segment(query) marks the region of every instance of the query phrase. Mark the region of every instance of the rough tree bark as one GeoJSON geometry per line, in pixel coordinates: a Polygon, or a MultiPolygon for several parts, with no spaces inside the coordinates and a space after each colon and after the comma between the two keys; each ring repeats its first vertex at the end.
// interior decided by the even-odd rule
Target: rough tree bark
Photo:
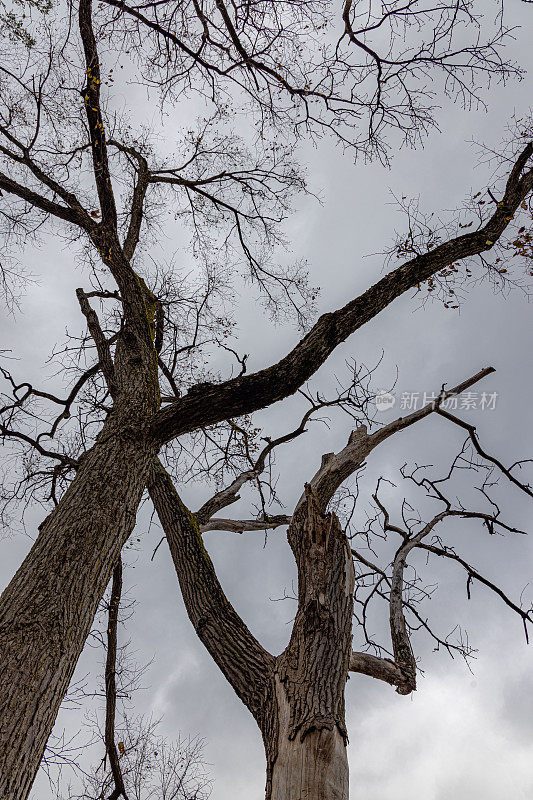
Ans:
{"type": "MultiPolygon", "coordinates": [[[[341,774],[343,723],[338,683],[340,664],[321,663],[322,679],[317,661],[314,673],[295,675],[294,660],[307,658],[306,652],[327,654],[326,639],[334,635],[337,648],[345,646],[339,618],[332,616],[331,628],[311,630],[312,591],[318,592],[314,607],[322,614],[320,587],[328,575],[336,575],[335,584],[323,584],[324,613],[341,613],[335,593],[348,580],[340,571],[338,546],[331,551],[322,533],[324,558],[331,560],[325,577],[320,577],[317,543],[311,548],[314,527],[322,524],[315,508],[313,524],[305,521],[310,506],[305,493],[294,514],[289,539],[298,565],[301,588],[300,606],[310,603],[308,610],[300,608],[289,649],[276,660],[256,641],[224,595],[201,539],[198,523],[205,524],[207,519],[196,520],[181,502],[168,475],[160,465],[152,468],[159,444],[144,432],[158,404],[154,386],[153,360],[149,347],[143,360],[134,341],[118,343],[113,377],[119,389],[116,404],[93,448],[82,458],[74,481],[57,508],[41,525],[38,540],[3,595],[0,610],[0,639],[3,669],[0,675],[0,786],[2,799],[23,800],[28,794],[48,737],[101,598],[123,546],[134,526],[137,507],[150,473],[150,493],[168,540],[187,609],[198,635],[261,728],[267,754],[269,791],[287,779],[287,770],[274,769],[279,752],[293,751],[302,764],[317,757],[316,748],[330,741],[332,758],[338,761],[335,774],[341,774]],[[321,702],[318,684],[330,675],[325,719],[335,727],[318,727],[314,733],[305,727],[293,738],[295,715],[304,713],[293,704],[304,702],[293,694],[295,681],[307,685],[309,701],[321,702]],[[297,541],[306,540],[311,552],[297,541]]],[[[346,447],[338,454],[328,454],[308,490],[323,509],[336,488],[381,441],[431,412],[429,406],[368,436],[364,427],[353,432],[346,447]]],[[[382,662],[389,683],[398,683],[396,671],[382,662]]],[[[350,652],[349,646],[341,661],[347,673],[350,652]]],[[[325,765],[315,780],[326,780],[329,767],[325,765]]],[[[459,391],[488,370],[454,388],[459,391]]],[[[368,658],[360,671],[369,671],[368,658]]]]}
{"type": "Polygon", "coordinates": [[[349,545],[335,515],[323,514],[315,491],[309,485],[293,516],[287,536],[297,562],[299,591],[298,610],[289,644],[284,652],[276,658],[264,650],[250,632],[226,598],[202,542],[198,520],[184,507],[166,471],[158,464],[152,475],[149,491],[167,538],[188,614],[200,638],[235,691],[252,713],[262,733],[267,760],[266,800],[348,800],[348,770],[344,713],[344,689],[350,665],[354,575],[349,545]]]}
{"type": "MultiPolygon", "coordinates": [[[[533,187],[533,169],[527,168],[533,144],[525,145],[510,173],[505,191],[491,218],[479,230],[460,236],[406,262],[342,308],[321,317],[306,336],[280,362],[266,369],[216,385],[197,387],[160,410],[154,323],[156,301],[129,263],[142,220],[133,215],[125,244],[120,243],[99,98],[101,84],[95,38],[91,27],[91,0],[80,0],[79,25],[85,55],[87,84],[83,92],[102,221],[97,224],[73,196],[54,182],[52,189],[63,203],[48,199],[0,173],[0,189],[85,231],[117,284],[123,310],[123,324],[113,357],[82,292],[77,296],[98,350],[99,363],[114,405],[94,447],[76,464],[77,475],[52,514],[42,523],[37,541],[2,596],[0,608],[0,723],[0,798],[26,800],[63,696],[90,628],[91,622],[122,548],[133,528],[137,508],[157,451],[166,442],[186,432],[262,408],[295,392],[345,339],[411,287],[459,259],[489,250],[533,187]]],[[[274,679],[277,668],[289,703],[288,741],[292,741],[297,699],[291,695],[293,657],[302,657],[295,640],[279,662],[263,650],[225,600],[222,591],[210,598],[196,586],[186,603],[198,633],[260,725],[268,749],[275,740],[273,729],[286,722],[265,715],[265,698],[280,698],[274,679]],[[217,615],[223,607],[235,639],[229,638],[217,615]],[[227,654],[236,646],[242,658],[232,660],[227,654]]],[[[317,728],[316,736],[303,725],[303,742],[326,739],[329,731],[343,737],[339,690],[332,688],[325,715],[333,727],[317,728]]],[[[195,521],[180,524],[197,532],[179,540],[179,548],[187,546],[215,587],[215,577],[203,550],[195,521]]],[[[194,578],[184,574],[186,559],[175,560],[182,588],[194,578]]],[[[331,752],[342,753],[338,740],[331,752]]],[[[319,653],[320,627],[314,647],[319,653]]],[[[274,779],[274,755],[269,768],[274,779]]]]}
{"type": "MultiPolygon", "coordinates": [[[[357,469],[380,443],[438,410],[432,401],[417,411],[395,420],[370,435],[364,425],[352,431],[345,447],[337,453],[324,454],[320,467],[306,487],[289,521],[287,536],[298,570],[298,607],[288,647],[276,658],[265,650],[254,637],[225,596],[202,540],[201,530],[208,530],[211,516],[238,498],[236,489],[256,472],[244,473],[227,489],[218,493],[194,515],[185,507],[164,467],[156,460],[150,478],[148,489],[167,540],[189,618],[197,634],[243,703],[249,708],[261,731],[266,753],[266,800],[348,800],[347,736],[344,713],[344,690],[349,671],[370,675],[395,686],[400,694],[408,694],[416,689],[416,666],[410,645],[402,607],[403,572],[407,553],[428,533],[429,527],[399,549],[395,562],[390,605],[391,612],[390,627],[394,661],[352,651],[352,621],[355,578],[351,546],[335,515],[324,512],[338,487],[357,469]]],[[[441,399],[460,393],[493,371],[490,366],[441,395],[441,399]]],[[[242,530],[245,523],[233,523],[227,529],[242,530]]]]}
{"type": "Polygon", "coordinates": [[[233,608],[224,593],[203,543],[198,521],[182,502],[168,474],[160,463],[156,461],[148,487],[151,498],[166,536],[189,618],[202,642],[240,698],[262,727],[266,704],[273,700],[273,692],[271,681],[275,659],[259,643],[233,608]]]}
{"type": "Polygon", "coordinates": [[[0,646],[2,669],[0,676],[0,797],[9,800],[26,800],[60,706],[109,579],[135,523],[136,515],[150,468],[158,449],[146,426],[161,405],[154,338],[155,301],[125,255],[117,234],[117,215],[107,157],[107,148],[99,101],[101,82],[98,56],[91,21],[91,0],[81,0],[79,7],[79,26],[85,57],[87,84],[83,93],[91,140],[91,150],[102,221],[97,225],[68,192],[58,192],[70,207],[65,209],[65,218],[80,225],[87,233],[117,283],[123,303],[123,323],[112,358],[104,335],[82,289],[76,293],[98,353],[99,363],[114,405],[93,447],[77,462],[76,476],[57,507],[40,526],[38,539],[2,596],[0,607],[0,646]]]}
{"type": "Polygon", "coordinates": [[[344,705],[344,693],[351,657],[354,573],[349,543],[334,514],[324,514],[315,492],[308,484],[303,499],[294,513],[287,535],[298,568],[298,609],[288,648],[276,659],[275,669],[277,736],[276,747],[267,751],[268,767],[267,800],[348,800],[348,770],[344,705]]]}
{"type": "Polygon", "coordinates": [[[22,800],[27,797],[43,754],[46,743],[111,573],[119,558],[121,549],[134,527],[137,510],[155,452],[154,447],[135,431],[113,419],[105,425],[95,446],[87,453],[71,486],[60,504],[41,525],[36,543],[3,594],[0,609],[1,670],[0,675],[0,797],[9,800],[22,800]]]}

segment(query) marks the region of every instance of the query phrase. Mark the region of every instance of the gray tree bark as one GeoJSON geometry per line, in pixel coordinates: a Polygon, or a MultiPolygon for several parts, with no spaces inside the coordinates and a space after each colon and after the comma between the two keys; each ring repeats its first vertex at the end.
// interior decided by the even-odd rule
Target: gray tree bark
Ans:
{"type": "Polygon", "coordinates": [[[322,513],[321,505],[313,488],[308,486],[292,517],[287,536],[297,562],[299,591],[298,609],[289,645],[277,659],[263,649],[226,598],[202,542],[198,521],[184,506],[164,469],[159,463],[152,473],[149,490],[168,542],[189,617],[200,638],[235,691],[253,715],[262,733],[267,763],[266,800],[348,800],[348,769],[344,712],[344,690],[350,664],[354,577],[350,547],[335,515],[322,513]]]}
{"type": "Polygon", "coordinates": [[[288,647],[277,659],[274,674],[277,723],[275,727],[276,742],[267,747],[267,800],[348,800],[348,764],[346,751],[347,733],[345,723],[344,693],[351,657],[354,573],[349,543],[334,514],[325,514],[313,487],[307,485],[302,499],[295,510],[287,535],[298,569],[298,609],[288,647]]]}
{"type": "MultiPolygon", "coordinates": [[[[288,356],[266,370],[189,393],[158,411],[157,353],[154,347],[154,299],[129,264],[116,234],[116,213],[105,155],[105,139],[99,110],[96,47],[90,24],[90,0],[80,0],[80,30],[93,80],[88,83],[86,101],[102,217],[100,225],[76,208],[72,210],[42,198],[8,178],[0,178],[3,189],[58,217],[80,225],[89,235],[117,283],[124,310],[124,322],[112,364],[96,329],[95,337],[101,366],[115,406],[95,445],[82,459],[73,483],[51,515],[41,525],[38,540],[3,594],[0,603],[0,793],[1,800],[26,800],[56,716],[95,613],[121,549],[134,526],[136,511],[154,459],[162,444],[187,431],[259,409],[293,393],[324,362],[335,347],[413,285],[459,259],[490,249],[533,186],[533,169],[525,170],[533,145],[527,144],[511,171],[504,194],[492,217],[480,230],[460,236],[408,261],[337,312],[324,315],[288,356]]],[[[200,636],[259,723],[269,758],[269,789],[272,793],[277,753],[299,737],[302,743],[316,731],[321,741],[337,731],[344,740],[343,682],[347,674],[349,655],[341,622],[341,598],[307,587],[311,600],[298,608],[304,625],[286,652],[276,660],[262,649],[236,615],[231,617],[240,641],[229,638],[216,616],[223,608],[235,614],[213,581],[214,595],[200,589],[182,565],[178,550],[186,543],[209,571],[208,561],[201,554],[198,527],[181,520],[181,536],[168,537],[181,584],[191,586],[187,610],[200,636]],[[270,701],[276,709],[276,675],[284,686],[291,714],[288,737],[279,734],[279,719],[266,711],[270,701]],[[318,663],[325,667],[328,689],[326,700],[320,698],[318,663]],[[338,648],[333,666],[326,663],[332,652],[326,645],[333,630],[338,648]],[[315,721],[293,727],[302,714],[315,721]],[[305,702],[298,694],[298,684],[309,692],[305,702]],[[245,685],[243,678],[257,670],[256,678],[245,685]],[[242,653],[253,643],[248,661],[242,653]]],[[[327,535],[320,522],[320,540],[304,537],[318,561],[309,565],[316,586],[326,586],[317,564],[334,556],[328,549],[335,522],[327,535]]],[[[300,573],[308,554],[299,552],[296,537],[292,545],[300,573]]],[[[373,446],[391,432],[373,434],[373,446]]],[[[330,764],[339,750],[336,744],[330,748],[330,764]]]]}
{"type": "MultiPolygon", "coordinates": [[[[122,245],[107,153],[106,124],[100,108],[101,73],[90,0],[78,0],[78,24],[85,60],[86,84],[82,90],[100,219],[86,210],[74,194],[30,161],[29,148],[12,163],[29,165],[44,194],[4,173],[0,174],[1,190],[74,227],[89,238],[116,283],[124,313],[114,358],[82,291],[78,294],[114,407],[94,446],[80,461],[75,479],[52,514],[42,523],[37,541],[0,599],[0,800],[26,800],[59,707],[118,556],[133,527],[137,508],[158,448],[178,435],[262,408],[295,392],[344,340],[411,287],[458,260],[490,250],[533,187],[533,169],[528,167],[533,145],[527,143],[510,172],[505,191],[489,220],[479,229],[464,233],[408,260],[337,311],[323,315],[290,353],[271,367],[212,386],[196,387],[159,410],[155,298],[130,265],[141,230],[145,195],[150,177],[146,161],[141,159],[126,238],[122,245]]],[[[345,763],[344,688],[350,655],[351,573],[344,560],[347,546],[334,517],[323,516],[311,489],[288,534],[298,566],[300,586],[298,615],[289,647],[277,660],[261,647],[225,598],[203,546],[197,522],[185,510],[164,475],[153,479],[153,499],[165,528],[190,618],[200,637],[258,723],[265,742],[268,764],[267,796],[287,797],[287,784],[295,785],[295,797],[347,797],[347,767],[345,763]]],[[[380,675],[395,682],[394,670],[381,664],[380,675]]],[[[376,664],[361,655],[366,671],[376,670],[376,664]]],[[[353,442],[354,458],[361,454],[353,442]]]]}
{"type": "Polygon", "coordinates": [[[38,539],[2,596],[0,606],[0,796],[4,800],[25,800],[28,795],[61,703],[67,689],[102,596],[124,545],[134,526],[137,509],[155,453],[154,446],[111,421],[103,429],[95,446],[87,453],[73,482],[59,505],[40,527],[38,539]]]}

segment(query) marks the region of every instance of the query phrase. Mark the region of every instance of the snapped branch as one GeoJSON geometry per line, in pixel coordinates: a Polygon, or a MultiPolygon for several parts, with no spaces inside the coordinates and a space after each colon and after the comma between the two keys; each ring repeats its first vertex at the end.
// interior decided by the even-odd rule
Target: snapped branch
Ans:
{"type": "MultiPolygon", "coordinates": [[[[324,510],[336,491],[347,478],[363,465],[365,460],[377,445],[396,433],[414,424],[438,410],[438,402],[458,394],[476,383],[494,371],[493,367],[488,367],[450,389],[446,391],[442,386],[438,401],[431,402],[412,414],[405,417],[400,417],[384,426],[374,433],[369,435],[365,425],[359,427],[351,433],[347,445],[338,453],[323,454],[321,466],[310,482],[324,510]]],[[[299,502],[304,502],[303,494],[299,502]]]]}
{"type": "Polygon", "coordinates": [[[285,526],[289,524],[291,520],[291,516],[287,515],[275,515],[260,519],[253,519],[237,520],[213,517],[206,522],[200,525],[201,532],[216,531],[226,531],[236,533],[271,530],[281,526],[285,526]]]}
{"type": "Polygon", "coordinates": [[[349,671],[367,675],[374,678],[384,681],[390,685],[398,687],[398,693],[406,694],[410,692],[402,691],[406,684],[405,677],[401,670],[392,660],[375,656],[369,653],[352,651],[350,659],[349,671]]]}

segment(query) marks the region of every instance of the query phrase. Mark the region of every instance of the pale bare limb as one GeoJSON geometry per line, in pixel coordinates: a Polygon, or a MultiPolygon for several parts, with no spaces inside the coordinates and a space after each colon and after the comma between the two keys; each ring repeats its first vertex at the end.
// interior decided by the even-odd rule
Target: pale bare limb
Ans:
{"type": "MultiPolygon", "coordinates": [[[[331,453],[323,455],[321,466],[310,482],[316,492],[321,504],[325,507],[341,484],[356,470],[363,466],[365,460],[377,445],[396,433],[414,424],[438,410],[437,401],[430,403],[406,417],[400,417],[381,428],[373,434],[368,434],[366,426],[361,426],[351,433],[346,447],[337,454],[331,453]]],[[[488,367],[449,390],[440,389],[440,401],[458,394],[476,383],[494,371],[493,367],[488,367]]]]}
{"type": "Polygon", "coordinates": [[[277,515],[262,519],[236,520],[214,517],[199,526],[202,532],[215,531],[226,531],[236,533],[241,533],[253,531],[262,531],[274,529],[280,526],[285,526],[289,524],[291,520],[291,516],[287,515],[277,515]]]}
{"type": "Polygon", "coordinates": [[[402,689],[406,687],[406,680],[405,676],[399,667],[392,661],[388,659],[375,656],[369,653],[355,651],[351,653],[349,669],[350,671],[370,676],[386,682],[393,686],[398,687],[398,693],[405,694],[410,693],[402,689]]]}

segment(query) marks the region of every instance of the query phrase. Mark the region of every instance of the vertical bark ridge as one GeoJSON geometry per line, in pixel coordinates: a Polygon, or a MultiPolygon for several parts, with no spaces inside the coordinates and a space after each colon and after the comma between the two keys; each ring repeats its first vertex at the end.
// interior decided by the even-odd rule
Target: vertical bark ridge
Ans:
{"type": "Polygon", "coordinates": [[[39,536],[27,557],[2,595],[0,606],[0,796],[4,800],[26,800],[41,759],[46,743],[92,623],[96,610],[121,551],[135,524],[136,513],[155,453],[155,446],[110,419],[105,425],[95,445],[83,458],[75,478],[59,505],[39,528],[39,536]]]}
{"type": "Polygon", "coordinates": [[[311,486],[305,486],[305,503],[300,503],[289,526],[288,537],[298,566],[299,606],[289,645],[277,660],[263,649],[227,600],[203,544],[197,520],[181,501],[169,475],[156,460],[149,481],[149,492],[166,535],[189,617],[200,639],[240,698],[253,714],[262,733],[267,759],[266,799],[272,800],[348,800],[348,768],[346,752],[347,735],[344,717],[344,691],[350,661],[354,574],[349,544],[335,515],[323,514],[319,500],[311,486]]]}
{"type": "Polygon", "coordinates": [[[354,576],[350,549],[346,538],[335,515],[322,513],[318,499],[310,485],[305,486],[306,503],[302,503],[296,510],[288,530],[288,539],[296,560],[298,571],[298,609],[289,645],[277,662],[277,672],[289,699],[291,708],[289,737],[293,740],[298,734],[303,739],[310,730],[337,726],[342,735],[346,736],[344,717],[344,687],[347,679],[351,649],[354,576]]]}
{"type": "Polygon", "coordinates": [[[305,488],[304,502],[298,504],[288,530],[288,540],[294,554],[298,571],[298,609],[288,647],[276,660],[275,690],[276,701],[275,718],[276,740],[267,751],[267,800],[348,800],[348,766],[346,752],[347,733],[345,722],[344,693],[351,653],[354,574],[349,544],[336,516],[323,513],[321,504],[313,488],[308,484],[305,488]]]}

